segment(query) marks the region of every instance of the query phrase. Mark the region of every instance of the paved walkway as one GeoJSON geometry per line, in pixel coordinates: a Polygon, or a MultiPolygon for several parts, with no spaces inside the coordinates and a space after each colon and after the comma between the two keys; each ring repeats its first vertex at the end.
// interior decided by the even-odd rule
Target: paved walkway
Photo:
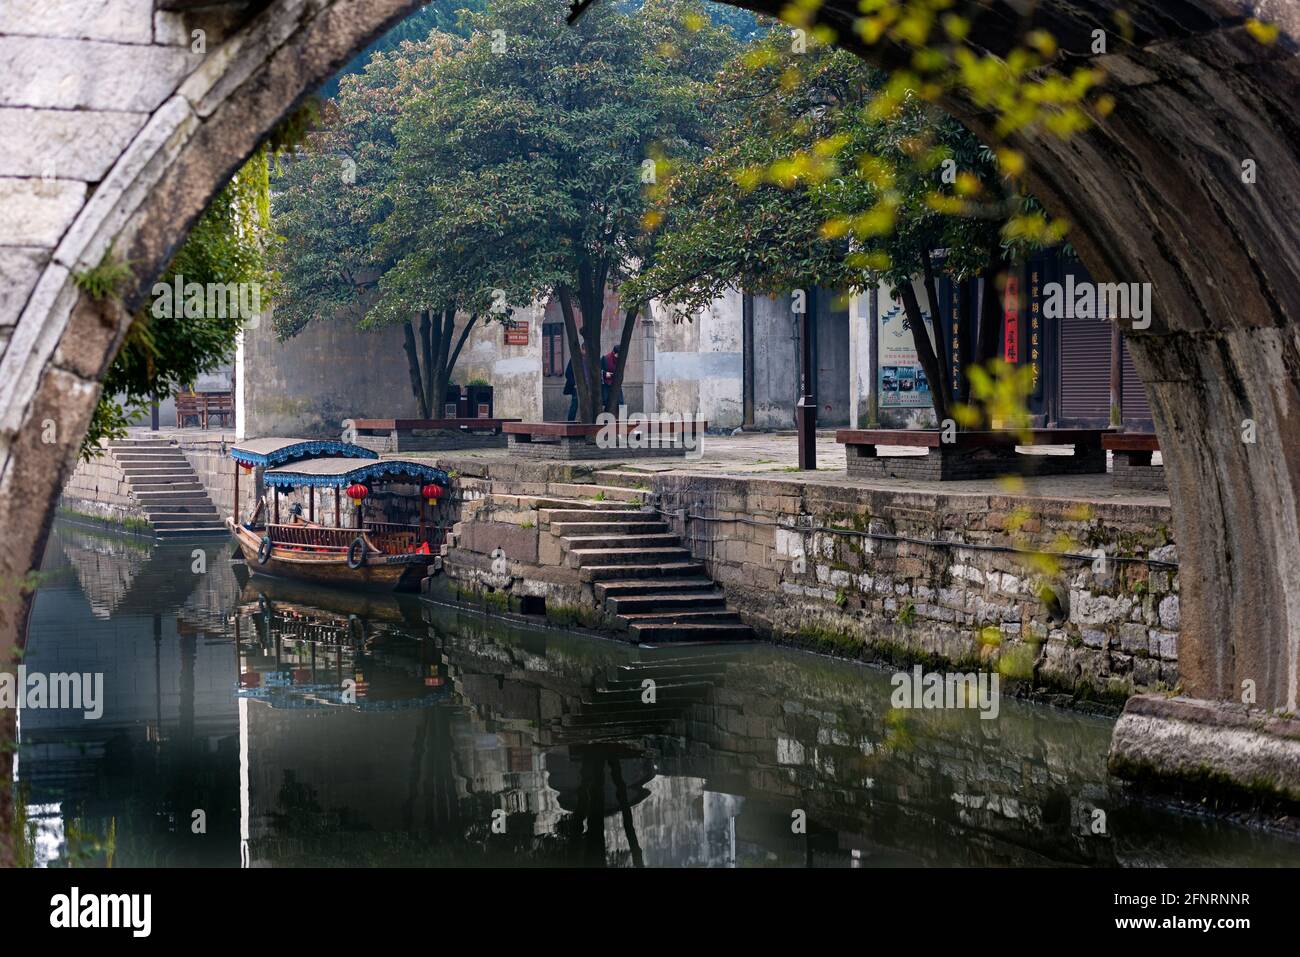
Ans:
{"type": "Polygon", "coordinates": [[[234,428],[224,427],[204,429],[196,427],[177,428],[173,426],[161,425],[158,430],[153,430],[148,426],[132,426],[127,429],[127,439],[131,441],[151,440],[165,440],[169,441],[196,440],[224,441],[229,444],[236,441],[234,428]]]}
{"type": "MultiPolygon", "coordinates": [[[[929,492],[950,495],[968,494],[986,496],[991,494],[1168,507],[1168,493],[1114,488],[1110,475],[1061,476],[939,482],[898,479],[869,480],[847,474],[844,447],[835,442],[833,429],[817,433],[817,472],[803,472],[797,469],[797,435],[793,432],[762,432],[704,437],[698,458],[641,458],[625,461],[567,463],[605,471],[748,476],[856,487],[929,492]]],[[[457,452],[403,453],[403,457],[418,457],[483,461],[509,460],[509,449],[485,449],[457,452]]],[[[1027,447],[1023,450],[1045,454],[1069,454],[1060,448],[1027,447]]],[[[914,450],[897,447],[881,447],[880,454],[916,454],[914,450]]]]}

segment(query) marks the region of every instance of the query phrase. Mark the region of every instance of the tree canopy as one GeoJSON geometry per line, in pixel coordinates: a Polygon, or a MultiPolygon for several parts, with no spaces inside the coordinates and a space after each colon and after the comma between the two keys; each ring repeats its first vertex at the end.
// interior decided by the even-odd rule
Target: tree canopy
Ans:
{"type": "MultiPolygon", "coordinates": [[[[134,318],[126,339],[104,377],[102,394],[81,447],[82,459],[96,456],[101,440],[124,437],[126,427],[148,410],[149,406],[192,384],[199,375],[230,361],[243,323],[241,317],[201,310],[168,310],[171,315],[154,316],[154,297],[150,295],[134,318]]],[[[269,233],[268,157],[275,144],[262,147],[234,176],[200,217],[158,282],[169,287],[179,275],[184,284],[257,284],[262,307],[270,302],[273,277],[266,262],[269,233]]]]}
{"type": "Polygon", "coordinates": [[[656,174],[655,157],[669,150],[687,153],[706,136],[701,91],[737,45],[730,28],[714,26],[698,5],[680,0],[653,0],[637,10],[599,8],[570,28],[562,9],[544,0],[491,0],[483,11],[462,16],[467,38],[436,32],[372,56],[364,71],[341,78],[337,97],[324,106],[320,127],[277,180],[276,225],[285,238],[278,261],[285,293],[274,316],[278,335],[289,337],[314,320],[343,314],[365,327],[404,322],[414,387],[424,406],[459,351],[469,324],[451,341],[456,315],[504,317],[503,308],[555,295],[564,306],[574,356],[587,346],[588,374],[578,377],[585,417],[594,414],[604,290],[637,269],[643,255],[644,177],[656,174]],[[421,381],[416,354],[426,357],[425,373],[421,381]],[[430,311],[439,318],[436,330],[426,325],[430,311]]]}
{"type": "MultiPolygon", "coordinates": [[[[985,277],[985,315],[996,315],[999,280],[1014,252],[1043,239],[1037,235],[1008,236],[1008,224],[1025,211],[1027,202],[999,168],[994,154],[959,124],[914,92],[891,94],[889,77],[848,53],[778,28],[734,58],[718,76],[709,105],[717,119],[715,139],[701,162],[674,165],[655,195],[657,223],[651,266],[623,286],[623,294],[636,298],[660,297],[692,309],[702,307],[730,287],[771,294],[820,287],[862,290],[883,280],[900,293],[921,363],[931,382],[936,412],[942,421],[960,396],[952,395],[947,341],[926,335],[922,308],[911,282],[919,276],[931,304],[936,303],[936,253],[943,251],[942,269],[955,279],[985,277]]],[[[979,348],[961,350],[966,362],[988,362],[996,351],[995,323],[983,323],[979,348]]]]}

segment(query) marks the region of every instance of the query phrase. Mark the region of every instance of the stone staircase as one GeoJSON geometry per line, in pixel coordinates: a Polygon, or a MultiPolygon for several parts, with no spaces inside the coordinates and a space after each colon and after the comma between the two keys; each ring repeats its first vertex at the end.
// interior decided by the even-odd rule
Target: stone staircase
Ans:
{"type": "Polygon", "coordinates": [[[228,533],[225,523],[181,450],[166,439],[112,441],[109,445],[109,453],[126,475],[132,496],[145,511],[156,536],[160,538],[185,537],[228,533]]]}
{"type": "MultiPolygon", "coordinates": [[[[753,631],[727,606],[723,593],[655,510],[641,505],[641,496],[631,489],[581,486],[588,498],[594,494],[606,497],[590,506],[573,500],[572,507],[541,508],[540,519],[560,541],[565,565],[578,570],[581,580],[591,582],[595,596],[614,624],[638,643],[753,641],[753,631]]],[[[568,488],[556,488],[551,493],[572,495],[568,488]]]]}

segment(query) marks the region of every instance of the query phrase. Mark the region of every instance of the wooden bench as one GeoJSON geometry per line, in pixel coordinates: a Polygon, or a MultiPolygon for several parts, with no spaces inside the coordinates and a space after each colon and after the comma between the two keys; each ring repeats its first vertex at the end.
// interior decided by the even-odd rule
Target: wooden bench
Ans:
{"type": "Polygon", "coordinates": [[[1024,431],[967,431],[954,433],[951,441],[945,443],[943,432],[936,430],[861,430],[844,429],[836,431],[836,441],[845,445],[847,468],[850,475],[878,478],[885,477],[938,481],[985,479],[1008,475],[1052,475],[1105,474],[1106,454],[1100,442],[1106,430],[1092,429],[1032,429],[1024,431]],[[1017,446],[1073,446],[1073,454],[1029,454],[1017,452],[1017,446]],[[899,446],[925,449],[923,455],[880,456],[878,446],[899,446]]]}
{"type": "Polygon", "coordinates": [[[233,393],[227,392],[209,392],[199,394],[205,399],[205,414],[203,428],[207,428],[210,421],[214,418],[220,419],[223,425],[227,427],[233,426],[234,422],[235,409],[233,393]]]}
{"type": "Polygon", "coordinates": [[[356,444],[380,452],[422,451],[487,447],[505,447],[506,440],[502,432],[502,425],[521,420],[509,418],[471,418],[460,417],[432,419],[368,418],[354,420],[353,424],[357,432],[356,444]]]}
{"type": "Polygon", "coordinates": [[[675,455],[684,455],[699,448],[708,422],[700,420],[646,420],[635,417],[607,425],[598,423],[554,422],[507,422],[503,427],[513,453],[543,458],[576,459],[612,459],[675,455]],[[602,434],[609,436],[612,431],[613,441],[606,445],[599,442],[602,434]]]}
{"type": "Polygon", "coordinates": [[[1154,433],[1109,433],[1103,436],[1102,444],[1104,449],[1111,452],[1113,460],[1113,481],[1115,486],[1121,488],[1164,490],[1166,486],[1163,465],[1153,465],[1153,453],[1159,452],[1159,443],[1154,433]]]}
{"type": "Polygon", "coordinates": [[[233,392],[182,392],[174,395],[176,423],[176,428],[184,428],[187,420],[192,419],[198,427],[207,430],[211,418],[219,418],[227,426],[233,425],[235,410],[233,392]]]}

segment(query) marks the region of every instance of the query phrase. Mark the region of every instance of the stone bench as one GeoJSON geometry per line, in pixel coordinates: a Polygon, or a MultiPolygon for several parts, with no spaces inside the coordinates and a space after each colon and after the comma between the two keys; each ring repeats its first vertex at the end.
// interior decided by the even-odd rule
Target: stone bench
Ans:
{"type": "Polygon", "coordinates": [[[836,432],[836,441],[846,446],[847,471],[850,475],[874,478],[902,478],[933,481],[988,479],[1006,475],[1056,475],[1105,474],[1106,454],[1101,444],[1104,429],[1034,429],[1022,431],[978,431],[956,432],[951,442],[943,442],[943,432],[935,430],[861,430],[843,429],[836,432]],[[1016,446],[1073,446],[1073,454],[1029,454],[1018,452],[1016,446]],[[897,446],[925,449],[924,455],[879,456],[878,446],[897,446]]]}
{"type": "Polygon", "coordinates": [[[414,419],[374,418],[354,420],[353,424],[357,434],[355,444],[378,452],[429,451],[480,448],[506,447],[506,438],[502,431],[503,425],[520,420],[507,418],[460,418],[414,419]]]}
{"type": "Polygon", "coordinates": [[[530,457],[567,460],[618,459],[683,455],[698,447],[708,422],[700,421],[677,422],[645,421],[633,418],[613,423],[614,442],[608,445],[598,444],[598,436],[611,431],[609,426],[597,423],[555,422],[507,422],[503,427],[512,453],[530,457]]]}
{"type": "Polygon", "coordinates": [[[1102,447],[1111,453],[1113,458],[1113,482],[1116,487],[1140,489],[1165,490],[1166,484],[1163,465],[1153,465],[1153,454],[1159,450],[1158,438],[1152,433],[1108,433],[1103,438],[1102,447]]]}

